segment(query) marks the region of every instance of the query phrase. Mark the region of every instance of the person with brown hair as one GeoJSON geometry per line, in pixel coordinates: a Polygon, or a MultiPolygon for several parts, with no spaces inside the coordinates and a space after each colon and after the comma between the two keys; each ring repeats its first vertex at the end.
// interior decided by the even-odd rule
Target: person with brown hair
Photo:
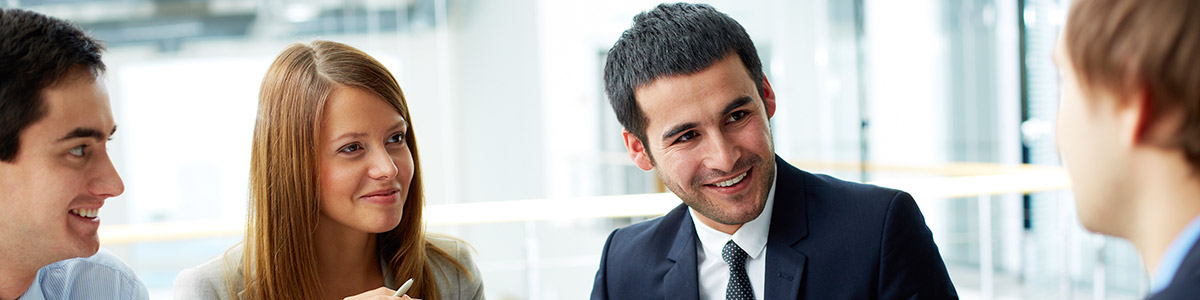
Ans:
{"type": "Polygon", "coordinates": [[[1077,0],[1071,7],[1065,29],[1053,56],[1060,72],[1062,93],[1057,129],[1058,146],[1075,192],[1079,220],[1087,230],[1129,240],[1139,251],[1150,275],[1152,299],[1194,299],[1200,296],[1200,176],[1200,80],[1200,2],[1192,0],[1077,0]]]}
{"type": "Polygon", "coordinates": [[[68,21],[25,10],[0,8],[0,242],[0,299],[148,299],[148,289],[122,260],[99,246],[100,209],[108,199],[120,195],[124,190],[124,185],[109,156],[107,145],[117,128],[103,78],[105,65],[100,58],[104,48],[98,41],[68,21]]]}
{"type": "Polygon", "coordinates": [[[429,300],[484,299],[482,282],[466,242],[450,237],[426,235],[422,215],[424,203],[418,150],[407,102],[395,78],[381,63],[357,49],[337,42],[317,41],[307,44],[294,44],[285,49],[270,67],[262,83],[251,157],[249,216],[244,242],[219,257],[178,275],[175,291],[177,299],[376,299],[400,299],[419,298],[429,300]],[[391,297],[393,290],[410,277],[415,282],[404,297],[391,297]]]}

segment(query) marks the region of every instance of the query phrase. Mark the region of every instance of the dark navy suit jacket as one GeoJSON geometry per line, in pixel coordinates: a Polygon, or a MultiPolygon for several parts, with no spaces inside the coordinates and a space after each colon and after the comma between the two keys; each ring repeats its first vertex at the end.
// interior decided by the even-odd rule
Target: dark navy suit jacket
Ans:
{"type": "Polygon", "coordinates": [[[1191,248],[1178,269],[1170,284],[1161,291],[1148,298],[1155,300],[1194,299],[1200,299],[1200,241],[1197,241],[1191,248]]]}
{"type": "MultiPolygon", "coordinates": [[[[921,212],[910,195],[902,191],[843,181],[826,175],[815,175],[799,170],[776,156],[777,170],[775,199],[766,249],[765,300],[786,299],[957,299],[956,292],[921,212]]],[[[664,216],[615,230],[607,239],[590,299],[698,299],[696,231],[685,205],[680,205],[664,216]]]]}

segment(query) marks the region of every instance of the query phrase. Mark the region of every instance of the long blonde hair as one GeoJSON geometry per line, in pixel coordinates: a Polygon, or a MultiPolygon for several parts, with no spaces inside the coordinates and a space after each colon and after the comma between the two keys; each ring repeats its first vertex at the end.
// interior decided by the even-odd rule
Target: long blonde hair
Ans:
{"type": "Polygon", "coordinates": [[[426,240],[422,215],[424,203],[421,171],[415,132],[406,101],[398,83],[384,66],[362,51],[340,43],[325,41],[315,41],[309,44],[293,44],[286,48],[270,66],[262,83],[253,141],[251,161],[249,214],[244,247],[242,282],[245,289],[241,294],[245,299],[315,299],[322,292],[316,268],[316,241],[314,235],[320,213],[317,147],[324,105],[335,85],[353,86],[375,93],[394,107],[410,125],[405,140],[413,158],[414,172],[403,208],[405,215],[396,228],[376,235],[378,252],[394,278],[414,278],[415,284],[408,294],[413,297],[434,300],[440,299],[430,260],[435,256],[447,260],[463,274],[468,270],[449,254],[426,240]]]}

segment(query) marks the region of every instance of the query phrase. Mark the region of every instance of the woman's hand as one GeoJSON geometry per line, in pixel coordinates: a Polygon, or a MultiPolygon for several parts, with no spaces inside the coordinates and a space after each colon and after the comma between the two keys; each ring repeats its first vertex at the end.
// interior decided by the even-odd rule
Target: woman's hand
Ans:
{"type": "Polygon", "coordinates": [[[349,297],[344,298],[344,300],[416,300],[421,300],[419,299],[412,299],[406,294],[400,297],[396,297],[392,296],[396,291],[385,287],[381,287],[360,294],[349,297]]]}

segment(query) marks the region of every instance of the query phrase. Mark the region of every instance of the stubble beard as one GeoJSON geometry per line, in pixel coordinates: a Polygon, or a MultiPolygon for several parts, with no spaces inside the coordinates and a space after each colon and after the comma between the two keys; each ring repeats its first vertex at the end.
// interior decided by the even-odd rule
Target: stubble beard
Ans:
{"type": "Polygon", "coordinates": [[[702,191],[705,188],[703,182],[710,178],[726,176],[730,173],[709,170],[696,176],[691,181],[688,189],[683,188],[677,181],[660,173],[659,176],[666,187],[674,193],[687,205],[703,216],[719,223],[727,225],[737,225],[746,223],[758,217],[764,210],[769,191],[774,180],[776,164],[774,160],[755,155],[738,161],[735,165],[734,170],[744,170],[748,165],[752,167],[754,181],[745,183],[758,188],[756,194],[747,193],[735,196],[739,198],[731,202],[740,203],[747,201],[756,201],[751,209],[747,211],[726,211],[715,202],[729,200],[717,200],[706,197],[702,191]]]}

